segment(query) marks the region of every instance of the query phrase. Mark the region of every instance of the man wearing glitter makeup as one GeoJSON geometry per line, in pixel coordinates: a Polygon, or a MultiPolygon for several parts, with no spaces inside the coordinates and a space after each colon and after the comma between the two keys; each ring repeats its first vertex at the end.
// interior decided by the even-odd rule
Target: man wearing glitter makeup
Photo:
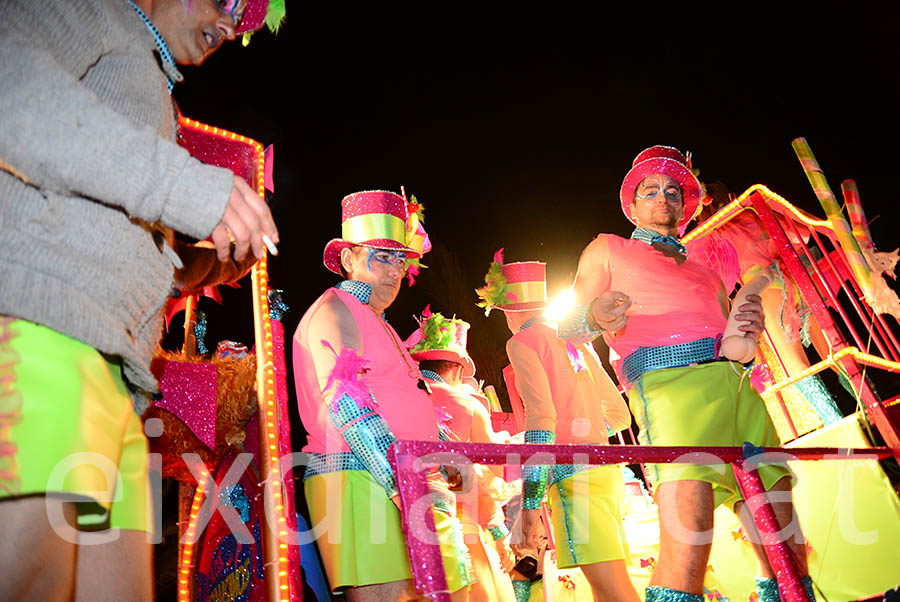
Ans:
{"type": "Polygon", "coordinates": [[[162,335],[162,309],[174,285],[199,286],[234,276],[249,258],[264,254],[264,236],[277,243],[278,234],[268,208],[244,181],[223,169],[201,164],[175,143],[176,125],[171,86],[182,79],[176,65],[200,64],[225,41],[263,26],[270,0],[5,0],[0,5],[0,236],[0,429],[0,563],[5,569],[0,591],[1,600],[152,600],[152,556],[146,462],[147,445],[139,417],[159,388],[148,366],[162,335]],[[192,239],[212,238],[216,260],[199,265],[177,254],[176,231],[192,239]],[[84,457],[96,458],[112,472],[104,474],[84,457]]]}
{"type": "MultiPolygon", "coordinates": [[[[632,421],[627,406],[590,345],[568,343],[558,337],[554,327],[545,316],[546,302],[545,263],[533,261],[503,264],[502,251],[498,251],[485,279],[486,286],[477,291],[487,312],[495,307],[503,312],[512,335],[505,348],[515,374],[515,383],[525,409],[525,442],[539,444],[607,444],[610,433],[627,428],[632,421]]],[[[524,466],[521,522],[522,526],[522,550],[536,550],[541,508],[545,495],[549,498],[559,568],[579,567],[590,585],[594,599],[599,602],[638,602],[639,598],[629,578],[626,567],[627,552],[621,509],[624,497],[624,482],[619,466],[558,466],[524,466]]],[[[531,592],[528,581],[513,581],[519,600],[527,600],[531,592]]]]}
{"type": "MultiPolygon", "coordinates": [[[[431,248],[421,223],[419,205],[391,192],[369,191],[349,195],[342,200],[342,238],[331,240],[324,249],[324,266],[345,279],[321,295],[304,314],[293,337],[293,363],[299,413],[308,437],[304,451],[310,455],[304,478],[304,490],[317,543],[332,590],[344,590],[347,601],[416,600],[399,510],[400,501],[394,475],[386,454],[395,439],[439,440],[437,416],[417,365],[383,314],[397,297],[408,264],[431,248]]],[[[455,499],[441,473],[434,469],[427,476],[432,493],[433,512],[449,590],[454,600],[468,600],[471,568],[460,525],[455,516],[455,499]]],[[[410,506],[409,537],[423,536],[416,530],[427,503],[410,506]]]]}
{"type": "MultiPolygon", "coordinates": [[[[629,240],[602,233],[587,246],[580,259],[575,284],[576,308],[560,325],[560,335],[575,340],[603,334],[617,358],[613,362],[621,382],[629,393],[630,407],[640,428],[640,444],[669,446],[740,446],[746,441],[758,446],[776,446],[780,444],[763,402],[744,375],[743,365],[719,356],[719,346],[728,318],[728,300],[718,274],[690,255],[676,237],[678,227],[691,219],[700,202],[700,186],[685,156],[675,148],[656,145],[638,154],[619,191],[623,213],[637,227],[629,240]]],[[[660,513],[660,554],[646,593],[647,602],[701,602],[710,549],[715,506],[725,503],[739,514],[747,533],[759,536],[749,513],[740,511],[744,505],[731,467],[678,464],[647,465],[660,513]]],[[[807,568],[805,543],[797,528],[790,494],[793,480],[784,465],[761,464],[758,472],[771,497],[773,508],[795,556],[810,600],[815,600],[807,568]]],[[[759,296],[749,294],[735,315],[743,335],[756,341],[764,328],[759,296]]],[[[756,578],[759,602],[778,602],[777,581],[760,544],[754,543],[762,576],[756,578]]]]}

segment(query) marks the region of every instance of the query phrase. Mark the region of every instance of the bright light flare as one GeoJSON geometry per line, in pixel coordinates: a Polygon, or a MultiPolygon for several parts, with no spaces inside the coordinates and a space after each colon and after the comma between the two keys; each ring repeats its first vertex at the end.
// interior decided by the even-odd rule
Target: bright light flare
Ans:
{"type": "Polygon", "coordinates": [[[550,321],[557,322],[570,313],[574,309],[576,302],[574,290],[570,287],[564,289],[552,298],[549,302],[545,311],[545,315],[550,321]]]}

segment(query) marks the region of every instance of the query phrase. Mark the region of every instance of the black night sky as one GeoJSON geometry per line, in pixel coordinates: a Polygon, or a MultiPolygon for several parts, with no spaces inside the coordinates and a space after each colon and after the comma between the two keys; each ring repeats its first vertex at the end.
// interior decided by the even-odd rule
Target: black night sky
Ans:
{"type": "MultiPolygon", "coordinates": [[[[426,228],[439,249],[423,259],[431,267],[412,290],[404,289],[388,315],[402,337],[415,327],[412,316],[430,301],[434,309],[473,321],[471,338],[491,338],[491,344],[476,344],[473,355],[501,352],[507,334],[501,316],[481,317],[474,296],[496,248],[506,247],[506,260],[546,260],[550,294],[571,282],[580,251],[599,231],[628,235],[631,227],[618,208],[618,188],[636,153],[653,144],[668,144],[692,152],[702,180],[721,180],[737,193],[762,182],[808,212],[823,214],[789,143],[805,135],[836,192],[842,179],[855,178],[879,250],[897,247],[896,145],[900,100],[894,18],[878,10],[825,2],[803,10],[786,1],[766,8],[756,3],[705,3],[689,10],[675,3],[627,8],[598,3],[591,8],[551,3],[304,3],[288,0],[288,18],[279,36],[260,31],[247,48],[232,42],[200,68],[185,70],[186,80],[175,92],[183,114],[275,145],[275,194],[271,205],[281,234],[280,255],[270,263],[270,281],[293,310],[284,319],[288,338],[308,305],[336,279],[320,263],[324,243],[340,234],[340,199],[348,193],[369,189],[406,190],[426,205],[426,228]]],[[[252,341],[248,283],[239,291],[228,290],[223,311],[203,301],[210,315],[212,337],[252,341]]]]}

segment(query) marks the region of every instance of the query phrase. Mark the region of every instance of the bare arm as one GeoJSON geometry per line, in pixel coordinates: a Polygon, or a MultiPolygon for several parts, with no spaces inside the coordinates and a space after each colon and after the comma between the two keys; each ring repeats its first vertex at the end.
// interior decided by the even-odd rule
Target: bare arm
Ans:
{"type": "Polygon", "coordinates": [[[599,235],[584,250],[580,259],[573,290],[575,294],[576,306],[559,324],[559,337],[567,339],[572,339],[579,343],[589,341],[602,331],[614,331],[624,327],[626,319],[625,313],[632,303],[627,295],[610,289],[609,250],[607,238],[599,235]]]}
{"type": "Polygon", "coordinates": [[[322,395],[332,421],[357,459],[383,488],[388,496],[398,505],[396,482],[387,455],[387,449],[395,441],[395,437],[386,423],[376,410],[377,405],[368,391],[362,373],[350,374],[344,362],[358,360],[361,344],[360,332],[351,312],[337,295],[332,295],[319,306],[311,319],[308,334],[309,346],[322,395]]]}

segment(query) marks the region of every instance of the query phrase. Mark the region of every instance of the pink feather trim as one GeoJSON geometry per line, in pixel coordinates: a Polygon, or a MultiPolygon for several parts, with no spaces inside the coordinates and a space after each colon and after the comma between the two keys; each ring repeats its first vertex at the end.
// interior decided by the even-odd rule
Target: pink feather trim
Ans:
{"type": "Polygon", "coordinates": [[[340,354],[336,353],[331,345],[323,339],[322,344],[336,354],[336,363],[330,374],[324,390],[327,391],[336,383],[334,399],[331,405],[333,411],[337,412],[340,400],[345,394],[352,398],[362,410],[367,407],[373,409],[377,408],[377,403],[371,395],[365,382],[362,377],[368,370],[369,361],[361,357],[354,349],[343,347],[340,354]]]}

